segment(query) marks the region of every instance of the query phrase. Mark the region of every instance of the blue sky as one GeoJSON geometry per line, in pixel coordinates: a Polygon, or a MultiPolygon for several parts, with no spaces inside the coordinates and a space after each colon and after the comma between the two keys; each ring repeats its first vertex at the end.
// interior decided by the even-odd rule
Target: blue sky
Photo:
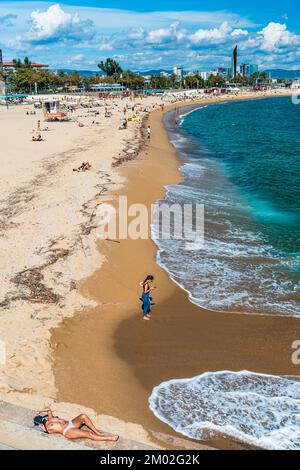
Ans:
{"type": "Polygon", "coordinates": [[[263,1],[253,0],[249,2],[217,0],[213,2],[189,0],[155,0],[144,2],[140,0],[128,0],[124,2],[116,0],[66,0],[58,2],[25,1],[21,0],[12,2],[0,0],[0,46],[3,50],[4,60],[27,55],[33,60],[47,62],[53,68],[64,68],[96,70],[98,62],[108,57],[113,57],[120,62],[123,67],[135,70],[145,70],[155,68],[171,68],[177,64],[189,70],[206,70],[218,66],[230,66],[230,55],[235,43],[239,46],[240,62],[249,62],[256,63],[262,68],[284,67],[290,69],[300,68],[300,25],[298,9],[294,0],[267,0],[263,1]]]}

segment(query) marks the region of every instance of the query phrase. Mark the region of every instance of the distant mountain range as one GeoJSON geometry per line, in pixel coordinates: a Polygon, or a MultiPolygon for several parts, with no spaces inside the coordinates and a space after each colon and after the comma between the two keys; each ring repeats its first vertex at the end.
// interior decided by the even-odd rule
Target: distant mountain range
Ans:
{"type": "MultiPolygon", "coordinates": [[[[296,70],[274,69],[270,69],[262,71],[269,74],[270,78],[277,79],[295,79],[300,78],[300,70],[296,70]]],[[[88,77],[93,76],[98,74],[99,75],[104,76],[104,74],[101,70],[95,71],[82,70],[64,69],[60,69],[66,73],[79,73],[84,76],[88,77]]],[[[136,73],[147,76],[147,75],[158,76],[163,72],[172,73],[172,70],[158,69],[152,69],[154,70],[142,71],[136,71],[136,73]]]]}
{"type": "Polygon", "coordinates": [[[293,79],[300,78],[300,70],[294,70],[276,69],[268,69],[270,70],[265,70],[264,72],[269,74],[270,76],[270,78],[277,79],[293,79]]]}
{"type": "Polygon", "coordinates": [[[83,76],[90,77],[90,76],[99,75],[103,76],[104,75],[102,71],[101,70],[95,71],[82,70],[68,69],[56,69],[53,71],[59,72],[63,72],[69,74],[74,73],[78,73],[83,76]]]}

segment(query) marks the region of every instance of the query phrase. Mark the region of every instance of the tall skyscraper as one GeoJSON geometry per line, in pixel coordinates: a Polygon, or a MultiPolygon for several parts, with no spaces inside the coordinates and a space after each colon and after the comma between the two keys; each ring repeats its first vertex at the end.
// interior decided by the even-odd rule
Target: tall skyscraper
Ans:
{"type": "Polygon", "coordinates": [[[254,64],[247,64],[245,63],[240,66],[240,72],[242,76],[246,77],[250,77],[256,72],[258,72],[258,65],[254,64]]]}
{"type": "Polygon", "coordinates": [[[237,74],[237,67],[238,51],[238,47],[237,45],[234,49],[233,53],[232,64],[232,78],[236,78],[237,74]]]}
{"type": "Polygon", "coordinates": [[[174,75],[176,76],[177,80],[181,80],[183,77],[183,68],[181,67],[174,67],[173,72],[174,75]]]}

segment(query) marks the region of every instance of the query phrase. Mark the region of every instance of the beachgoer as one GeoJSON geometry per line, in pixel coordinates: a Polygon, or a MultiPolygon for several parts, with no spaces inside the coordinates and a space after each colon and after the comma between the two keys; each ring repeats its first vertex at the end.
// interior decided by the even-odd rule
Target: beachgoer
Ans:
{"type": "Polygon", "coordinates": [[[148,275],[144,281],[139,284],[142,288],[142,295],[141,299],[143,303],[143,319],[149,321],[151,317],[150,312],[151,314],[151,303],[150,292],[156,287],[151,286],[151,285],[154,280],[154,276],[152,275],[148,275]]]}
{"type": "Polygon", "coordinates": [[[73,172],[84,172],[90,170],[92,167],[90,163],[88,162],[83,162],[77,169],[73,169],[73,172]]]}
{"type": "Polygon", "coordinates": [[[32,141],[35,142],[39,142],[43,141],[42,136],[39,134],[37,137],[33,136],[32,137],[32,141]]]}
{"type": "Polygon", "coordinates": [[[150,124],[147,128],[147,134],[149,140],[151,137],[151,129],[150,124]]]}
{"type": "Polygon", "coordinates": [[[86,414],[81,414],[72,420],[68,421],[58,417],[53,416],[53,413],[49,407],[39,412],[39,416],[34,417],[34,424],[38,423],[40,429],[47,434],[60,434],[69,439],[79,439],[84,438],[96,441],[105,441],[116,442],[120,437],[116,435],[106,435],[95,427],[92,422],[86,414]],[[80,429],[85,425],[89,429],[87,430],[80,429]]]}

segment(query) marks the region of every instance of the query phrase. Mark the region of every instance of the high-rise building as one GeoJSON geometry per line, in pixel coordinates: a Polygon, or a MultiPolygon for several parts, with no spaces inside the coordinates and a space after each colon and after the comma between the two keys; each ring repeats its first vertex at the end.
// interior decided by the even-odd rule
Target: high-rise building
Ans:
{"type": "Polygon", "coordinates": [[[0,71],[4,70],[3,69],[3,60],[2,49],[0,49],[0,71]]]}
{"type": "Polygon", "coordinates": [[[183,78],[183,68],[179,67],[174,67],[173,72],[177,79],[180,80],[183,78]]]}
{"type": "Polygon", "coordinates": [[[244,77],[249,77],[250,75],[250,68],[249,64],[243,63],[245,64],[241,64],[240,69],[240,74],[244,77]]]}
{"type": "Polygon", "coordinates": [[[223,67],[218,67],[218,75],[223,78],[226,79],[228,76],[228,69],[223,67]]]}
{"type": "Polygon", "coordinates": [[[207,81],[210,75],[210,72],[206,71],[199,71],[198,74],[202,79],[206,81],[206,79],[207,81]]]}
{"type": "Polygon", "coordinates": [[[240,66],[240,72],[242,76],[247,77],[251,77],[254,73],[258,72],[258,65],[252,64],[247,64],[245,63],[240,66]]]}
{"type": "Polygon", "coordinates": [[[232,62],[232,78],[236,78],[237,74],[237,69],[238,51],[238,47],[237,45],[234,49],[233,53],[232,62]]]}

